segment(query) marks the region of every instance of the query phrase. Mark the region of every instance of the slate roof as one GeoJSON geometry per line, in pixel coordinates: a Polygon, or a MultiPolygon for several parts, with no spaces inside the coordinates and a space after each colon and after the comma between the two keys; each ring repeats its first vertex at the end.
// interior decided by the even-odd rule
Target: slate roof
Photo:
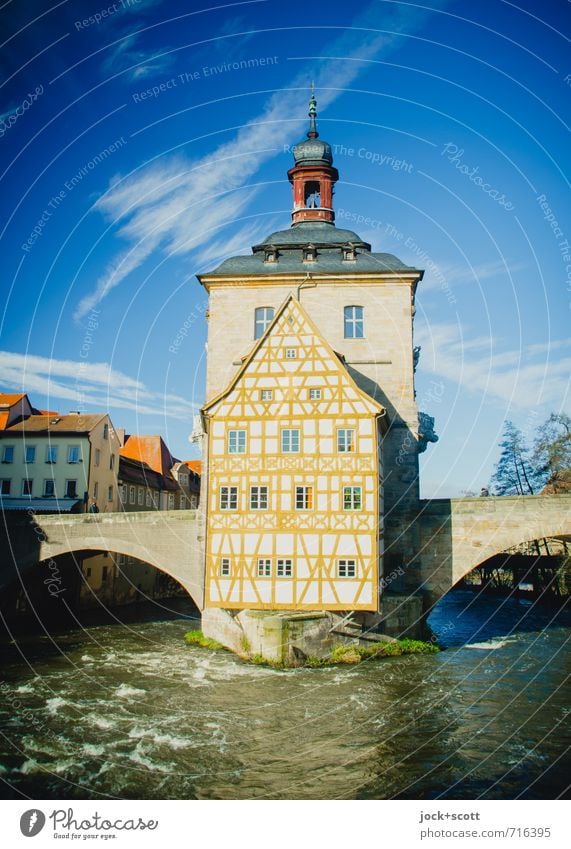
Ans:
{"type": "Polygon", "coordinates": [[[369,244],[365,242],[353,231],[340,229],[329,223],[302,222],[286,230],[281,230],[271,234],[260,244],[252,248],[252,255],[233,256],[223,261],[217,268],[197,278],[231,275],[256,275],[297,273],[325,273],[408,272],[419,271],[413,267],[405,265],[400,259],[389,253],[372,253],[369,244]],[[317,257],[315,262],[303,261],[303,246],[314,245],[317,250],[317,257]],[[342,247],[352,243],[356,248],[356,259],[345,261],[342,247]],[[277,262],[265,262],[265,251],[270,246],[275,246],[278,250],[277,262]]]}

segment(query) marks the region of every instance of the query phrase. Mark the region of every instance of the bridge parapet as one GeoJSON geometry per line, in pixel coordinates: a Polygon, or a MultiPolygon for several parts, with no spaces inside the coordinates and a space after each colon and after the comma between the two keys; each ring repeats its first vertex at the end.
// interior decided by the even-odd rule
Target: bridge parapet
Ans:
{"type": "Polygon", "coordinates": [[[127,555],[149,563],[177,580],[189,593],[198,607],[202,609],[204,602],[204,584],[198,511],[172,510],[89,514],[39,515],[34,516],[36,532],[42,534],[38,560],[48,560],[62,554],[78,551],[109,551],[127,555]]]}
{"type": "Polygon", "coordinates": [[[571,536],[571,495],[547,495],[421,500],[417,520],[420,538],[421,590],[428,595],[433,603],[474,568],[492,556],[527,541],[545,538],[562,538],[571,536]]]}

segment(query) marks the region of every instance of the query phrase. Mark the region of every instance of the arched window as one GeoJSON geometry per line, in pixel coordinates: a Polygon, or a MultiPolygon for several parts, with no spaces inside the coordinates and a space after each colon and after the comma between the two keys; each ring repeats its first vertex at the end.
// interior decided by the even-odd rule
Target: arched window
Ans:
{"type": "Polygon", "coordinates": [[[254,338],[259,339],[263,334],[273,319],[274,315],[274,307],[260,307],[255,309],[255,329],[254,338]]]}
{"type": "Polygon", "coordinates": [[[364,338],[364,309],[362,306],[353,305],[344,307],[344,338],[364,338]]]}

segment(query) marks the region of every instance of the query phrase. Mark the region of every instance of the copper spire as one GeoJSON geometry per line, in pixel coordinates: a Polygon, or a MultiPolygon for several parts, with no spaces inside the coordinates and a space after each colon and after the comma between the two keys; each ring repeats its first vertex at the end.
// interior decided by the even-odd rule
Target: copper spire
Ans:
{"type": "Polygon", "coordinates": [[[315,88],[314,83],[312,80],[311,89],[311,97],[309,103],[309,110],[310,126],[306,136],[311,139],[317,138],[319,134],[316,127],[317,105],[315,95],[315,88]]]}

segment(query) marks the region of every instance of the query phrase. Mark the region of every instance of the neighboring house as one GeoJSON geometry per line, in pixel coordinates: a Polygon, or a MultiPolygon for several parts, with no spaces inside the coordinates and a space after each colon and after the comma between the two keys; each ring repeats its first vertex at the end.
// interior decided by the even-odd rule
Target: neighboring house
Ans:
{"type": "Polygon", "coordinates": [[[7,420],[0,432],[0,484],[1,504],[3,509],[31,509],[37,512],[64,512],[85,510],[91,504],[96,504],[99,512],[111,512],[119,509],[117,478],[120,443],[109,416],[105,414],[85,414],[76,412],[63,415],[45,411],[34,411],[25,396],[17,402],[21,416],[13,416],[13,407],[6,410],[7,420]]]}
{"type": "MultiPolygon", "coordinates": [[[[160,436],[145,436],[127,435],[121,451],[120,483],[122,508],[127,511],[157,509],[161,510],[190,509],[193,502],[192,496],[198,494],[200,479],[195,472],[174,458],[160,436]]],[[[197,497],[195,507],[199,502],[197,497]]]]}
{"type": "Polygon", "coordinates": [[[172,475],[178,482],[181,492],[179,498],[179,503],[187,509],[197,509],[200,498],[201,466],[201,461],[195,460],[193,461],[176,461],[171,470],[172,475]]]}

